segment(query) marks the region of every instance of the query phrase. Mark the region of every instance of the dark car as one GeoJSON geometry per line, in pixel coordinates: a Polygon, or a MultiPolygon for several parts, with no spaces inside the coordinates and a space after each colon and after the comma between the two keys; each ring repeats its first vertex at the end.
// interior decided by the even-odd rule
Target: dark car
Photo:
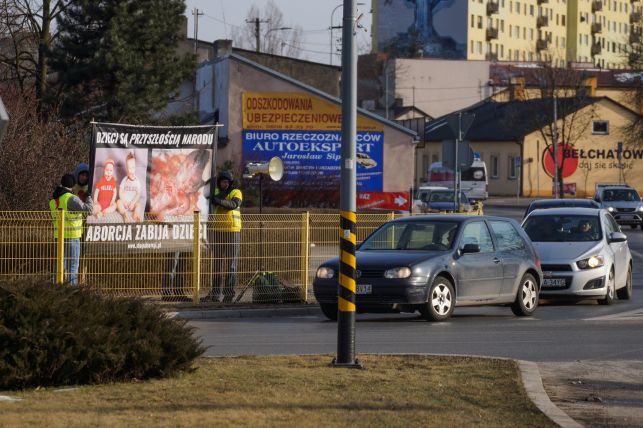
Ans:
{"type": "Polygon", "coordinates": [[[537,209],[566,208],[574,207],[591,208],[600,208],[600,204],[592,199],[542,199],[531,202],[524,214],[523,218],[525,218],[528,214],[537,209]]]}
{"type": "MultiPolygon", "coordinates": [[[[419,312],[429,321],[442,321],[448,319],[456,306],[507,305],[517,316],[530,316],[537,308],[542,275],[537,254],[526,234],[514,220],[499,217],[450,215],[432,215],[408,217],[387,222],[369,236],[358,248],[356,255],[356,312],[419,312]]],[[[337,319],[337,305],[339,260],[335,257],[319,266],[313,285],[315,296],[325,316],[332,320],[337,319]]]]}
{"type": "MultiPolygon", "coordinates": [[[[429,196],[427,201],[425,204],[425,211],[429,213],[436,212],[449,213],[455,212],[454,191],[452,190],[434,190],[429,196]]],[[[469,200],[464,192],[460,192],[460,204],[465,212],[472,211],[472,207],[469,200]]]]}

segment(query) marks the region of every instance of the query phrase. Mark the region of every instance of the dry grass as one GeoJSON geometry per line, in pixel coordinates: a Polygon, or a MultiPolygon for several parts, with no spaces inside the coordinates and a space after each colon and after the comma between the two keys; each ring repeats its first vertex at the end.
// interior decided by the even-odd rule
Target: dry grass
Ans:
{"type": "Polygon", "coordinates": [[[387,426],[469,426],[546,427],[555,425],[536,409],[523,391],[517,367],[512,361],[465,358],[410,356],[371,356],[362,357],[366,370],[336,369],[329,367],[330,356],[248,357],[198,360],[195,371],[169,380],[98,386],[86,386],[71,390],[57,391],[50,389],[0,393],[23,398],[21,402],[0,402],[0,426],[37,426],[60,427],[83,426],[321,426],[387,426]]]}

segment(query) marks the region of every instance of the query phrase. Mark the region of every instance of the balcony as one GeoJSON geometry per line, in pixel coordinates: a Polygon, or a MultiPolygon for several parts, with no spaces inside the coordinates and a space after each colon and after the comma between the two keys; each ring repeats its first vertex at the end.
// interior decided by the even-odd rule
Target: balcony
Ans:
{"type": "Polygon", "coordinates": [[[602,31],[602,24],[597,22],[592,24],[591,25],[591,33],[594,34],[601,33],[602,31]]]}
{"type": "Polygon", "coordinates": [[[539,28],[548,26],[548,17],[546,16],[538,16],[537,19],[537,27],[539,28]]]}
{"type": "Polygon", "coordinates": [[[546,50],[548,47],[548,42],[549,41],[540,39],[536,41],[536,50],[539,51],[546,50]]]}
{"type": "Polygon", "coordinates": [[[486,11],[487,15],[490,15],[495,14],[499,12],[499,6],[497,2],[491,1],[486,5],[486,11]]]}
{"type": "Polygon", "coordinates": [[[548,4],[549,2],[549,0],[538,0],[537,3],[539,5],[544,4],[548,4]]]}
{"type": "Polygon", "coordinates": [[[488,41],[499,38],[498,37],[498,30],[499,29],[490,27],[486,29],[486,40],[488,41]]]}
{"type": "Polygon", "coordinates": [[[641,41],[641,34],[637,32],[631,32],[629,36],[629,43],[631,44],[640,43],[641,41]]]}
{"type": "Polygon", "coordinates": [[[591,47],[591,55],[593,56],[600,55],[602,50],[600,43],[593,43],[591,47]]]}
{"type": "Polygon", "coordinates": [[[496,62],[498,61],[498,53],[488,52],[485,54],[485,58],[487,61],[496,62]]]}
{"type": "Polygon", "coordinates": [[[592,13],[596,13],[597,12],[602,11],[603,7],[602,1],[600,0],[593,0],[592,3],[591,7],[592,9],[592,13]]]}
{"type": "Polygon", "coordinates": [[[634,12],[630,14],[630,24],[637,24],[641,22],[641,17],[642,17],[640,12],[634,12]]]}

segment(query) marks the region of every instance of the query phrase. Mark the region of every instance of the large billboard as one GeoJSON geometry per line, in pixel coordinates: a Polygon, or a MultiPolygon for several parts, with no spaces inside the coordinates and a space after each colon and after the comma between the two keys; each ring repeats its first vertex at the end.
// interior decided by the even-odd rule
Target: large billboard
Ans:
{"type": "Polygon", "coordinates": [[[374,18],[377,29],[377,37],[378,51],[391,53],[396,57],[418,57],[422,56],[440,58],[467,59],[467,0],[377,0],[377,14],[374,18]]]}
{"type": "Polygon", "coordinates": [[[216,139],[216,126],[164,127],[95,123],[93,127],[91,159],[91,191],[95,210],[87,218],[85,242],[109,242],[124,243],[118,250],[168,250],[189,249],[192,242],[192,218],[195,211],[201,212],[204,223],[207,219],[209,191],[213,165],[213,149],[216,139]]]}
{"type": "MultiPolygon", "coordinates": [[[[242,134],[244,162],[266,162],[276,155],[284,161],[284,176],[279,185],[285,188],[295,188],[306,186],[330,190],[337,189],[339,184],[342,135],[341,134],[341,107],[306,93],[266,93],[246,92],[242,94],[243,110],[243,130],[242,134]]],[[[357,191],[382,191],[383,183],[383,160],[384,137],[383,126],[377,122],[364,117],[358,117],[357,130],[357,191]]]]}

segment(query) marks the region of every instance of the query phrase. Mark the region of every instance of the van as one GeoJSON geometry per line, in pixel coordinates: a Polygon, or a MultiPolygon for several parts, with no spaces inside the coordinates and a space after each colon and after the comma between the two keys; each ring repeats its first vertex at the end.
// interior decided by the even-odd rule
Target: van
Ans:
{"type": "MultiPolygon", "coordinates": [[[[488,199],[488,180],[486,162],[479,160],[474,160],[470,168],[465,171],[461,171],[461,180],[460,185],[461,189],[472,202],[484,200],[488,199]]],[[[443,166],[441,162],[434,162],[429,166],[427,186],[442,186],[453,190],[453,185],[454,173],[452,169],[443,166]]]]}

